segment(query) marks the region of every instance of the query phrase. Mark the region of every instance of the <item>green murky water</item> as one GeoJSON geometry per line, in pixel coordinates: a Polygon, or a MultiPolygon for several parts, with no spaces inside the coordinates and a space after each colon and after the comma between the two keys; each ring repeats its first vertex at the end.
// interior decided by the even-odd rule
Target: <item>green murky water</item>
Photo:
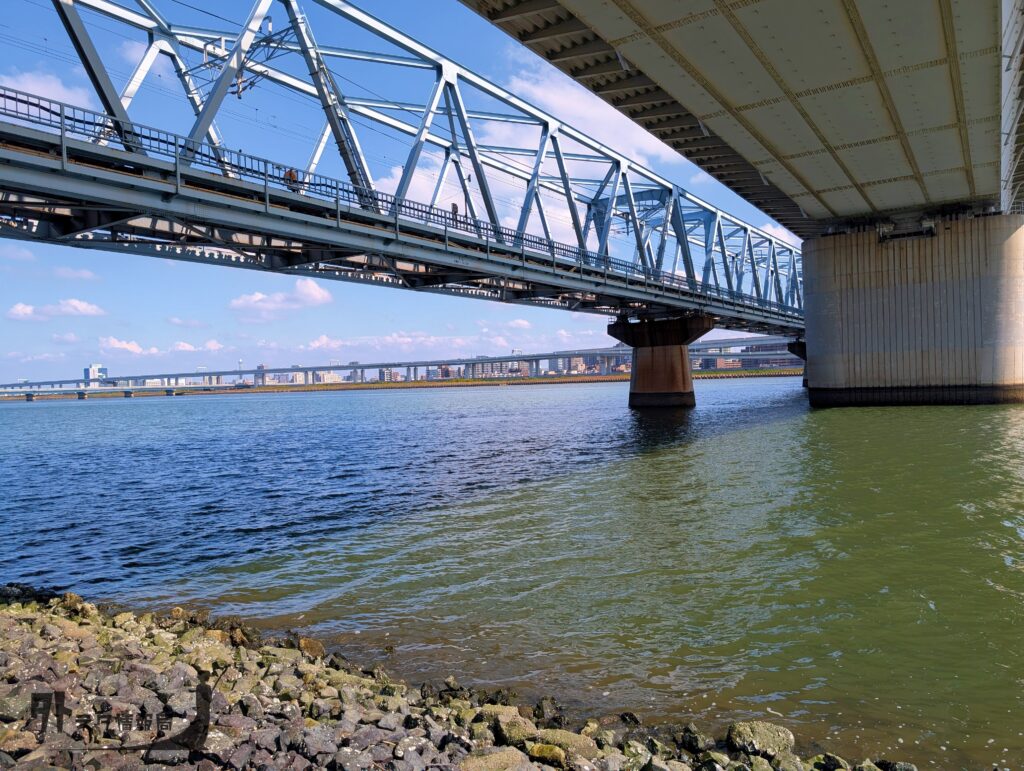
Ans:
{"type": "Polygon", "coordinates": [[[941,768],[1024,767],[1024,568],[1024,408],[1004,407],[808,410],[797,378],[699,382],[695,411],[645,416],[626,410],[624,385],[555,386],[82,403],[12,405],[1,408],[0,487],[16,492],[1,504],[3,570],[14,579],[74,585],[86,593],[159,606],[187,598],[326,636],[365,663],[377,662],[415,681],[456,674],[465,682],[555,695],[581,714],[630,708],[652,719],[716,724],[751,715],[786,722],[810,750],[818,743],[847,754],[898,757],[941,768]],[[94,465],[57,490],[51,475],[116,447],[135,463],[94,465]],[[71,566],[53,566],[39,550],[46,540],[67,540],[71,566]],[[107,533],[100,547],[88,528],[107,533]]]}

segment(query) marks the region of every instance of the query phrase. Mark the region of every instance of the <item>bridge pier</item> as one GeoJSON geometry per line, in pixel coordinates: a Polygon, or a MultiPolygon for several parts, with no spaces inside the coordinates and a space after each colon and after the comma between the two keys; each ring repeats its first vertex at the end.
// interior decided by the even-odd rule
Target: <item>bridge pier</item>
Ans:
{"type": "Polygon", "coordinates": [[[631,321],[621,319],[609,325],[607,334],[633,348],[629,403],[630,408],[661,407],[691,407],[695,405],[690,363],[687,346],[714,328],[714,318],[700,315],[672,319],[631,321]]]}
{"type": "Polygon", "coordinates": [[[1024,215],[1011,214],[936,221],[935,235],[882,241],[875,230],[820,237],[804,242],[807,380],[810,403],[817,407],[874,405],[999,403],[1024,401],[1024,223],[1024,215]]]}

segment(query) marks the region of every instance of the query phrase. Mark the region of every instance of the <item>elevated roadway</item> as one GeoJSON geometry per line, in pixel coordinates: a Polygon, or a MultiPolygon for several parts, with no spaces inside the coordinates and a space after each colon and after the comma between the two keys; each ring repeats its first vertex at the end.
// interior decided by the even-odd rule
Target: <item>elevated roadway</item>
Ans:
{"type": "Polygon", "coordinates": [[[804,239],[807,377],[812,405],[965,403],[1024,401],[1024,179],[1022,115],[1024,4],[1019,0],[808,0],[695,0],[681,4],[656,0],[462,0],[478,12],[804,239]]]}

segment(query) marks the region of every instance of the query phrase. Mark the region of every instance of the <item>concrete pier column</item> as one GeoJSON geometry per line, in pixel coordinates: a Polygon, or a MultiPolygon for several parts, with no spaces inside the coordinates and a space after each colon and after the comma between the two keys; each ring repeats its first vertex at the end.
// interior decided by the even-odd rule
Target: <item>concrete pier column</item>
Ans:
{"type": "Polygon", "coordinates": [[[608,326],[608,335],[634,348],[629,400],[629,407],[693,407],[695,403],[688,350],[687,346],[711,330],[714,325],[713,317],[697,315],[672,319],[644,320],[633,322],[621,319],[608,326]]]}
{"type": "Polygon", "coordinates": [[[413,378],[412,373],[412,368],[407,366],[406,371],[406,381],[412,381],[413,378]]]}
{"type": "Polygon", "coordinates": [[[807,386],[812,407],[910,404],[968,404],[1024,401],[1024,236],[1024,214],[966,217],[936,221],[935,235],[882,240],[874,229],[815,238],[803,243],[806,324],[807,386]]]}

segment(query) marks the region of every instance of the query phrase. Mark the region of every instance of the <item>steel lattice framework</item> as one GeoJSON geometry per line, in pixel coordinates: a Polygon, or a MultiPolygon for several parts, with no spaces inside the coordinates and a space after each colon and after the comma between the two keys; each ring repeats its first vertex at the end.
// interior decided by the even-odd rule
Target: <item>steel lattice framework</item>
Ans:
{"type": "Polygon", "coordinates": [[[337,35],[343,21],[388,52],[319,45],[299,0],[257,0],[240,28],[225,30],[173,24],[151,0],[52,0],[103,110],[89,110],[11,89],[0,89],[0,234],[103,249],[632,317],[667,317],[690,313],[714,314],[722,327],[799,334],[803,325],[800,251],[772,235],[719,210],[622,154],[434,51],[343,0],[308,0],[332,14],[331,33],[337,35]],[[216,120],[229,95],[241,96],[254,89],[282,89],[319,106],[324,125],[303,163],[271,160],[229,149],[216,120]],[[195,122],[184,135],[153,128],[131,113],[137,94],[158,61],[169,61],[195,122]],[[346,95],[335,63],[351,61],[400,73],[429,73],[430,86],[421,101],[346,95]],[[146,35],[147,44],[132,74],[118,91],[83,18],[82,10],[146,35]],[[376,184],[360,136],[366,125],[404,138],[410,148],[392,190],[376,184]],[[333,143],[346,178],[336,179],[316,172],[333,143]],[[438,206],[445,185],[462,192],[463,212],[438,206]],[[268,13],[282,5],[288,24],[274,31],[268,13]],[[410,201],[410,191],[433,188],[431,201],[410,201]],[[556,239],[556,219],[565,223],[563,241],[556,239]]]}

